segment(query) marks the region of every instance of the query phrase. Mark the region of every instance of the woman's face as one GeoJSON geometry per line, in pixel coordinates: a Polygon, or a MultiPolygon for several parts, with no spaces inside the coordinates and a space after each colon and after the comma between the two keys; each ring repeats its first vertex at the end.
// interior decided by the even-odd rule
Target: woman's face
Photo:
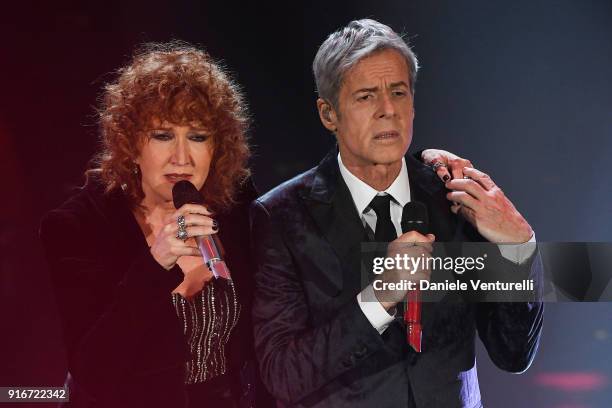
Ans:
{"type": "Polygon", "coordinates": [[[151,204],[162,204],[172,201],[172,189],[174,184],[181,180],[188,180],[199,190],[204,184],[208,175],[213,153],[213,139],[211,134],[197,124],[187,125],[177,125],[166,121],[162,122],[157,121],[150,130],[146,132],[139,156],[135,160],[139,166],[142,176],[142,187],[145,197],[145,201],[151,204]]]}

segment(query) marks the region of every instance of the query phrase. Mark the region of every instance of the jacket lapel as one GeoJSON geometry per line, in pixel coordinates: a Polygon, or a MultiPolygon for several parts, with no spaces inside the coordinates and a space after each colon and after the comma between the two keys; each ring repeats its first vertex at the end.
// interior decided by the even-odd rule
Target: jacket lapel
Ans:
{"type": "MultiPolygon", "coordinates": [[[[310,188],[303,190],[302,195],[305,205],[320,232],[335,254],[340,264],[344,274],[332,269],[324,271],[329,279],[340,289],[349,289],[343,276],[349,274],[353,277],[351,286],[358,286],[360,281],[359,276],[361,242],[366,240],[366,233],[349,191],[341,176],[337,159],[338,150],[334,148],[329,152],[316,169],[310,188]]],[[[321,252],[318,256],[325,256],[321,252]]]]}
{"type": "Polygon", "coordinates": [[[121,189],[116,189],[107,193],[104,192],[104,187],[98,180],[89,188],[89,195],[93,204],[101,216],[105,219],[108,230],[114,235],[112,240],[116,245],[114,251],[109,250],[109,254],[113,254],[112,257],[117,257],[123,259],[127,259],[139,254],[148,248],[147,241],[132,212],[128,201],[121,189]]]}
{"type": "Polygon", "coordinates": [[[449,209],[450,202],[446,198],[446,193],[448,192],[443,183],[431,169],[408,154],[405,158],[408,170],[411,193],[411,201],[419,201],[425,204],[428,210],[430,232],[434,234],[437,242],[448,242],[453,240],[455,232],[456,223],[449,209]]]}

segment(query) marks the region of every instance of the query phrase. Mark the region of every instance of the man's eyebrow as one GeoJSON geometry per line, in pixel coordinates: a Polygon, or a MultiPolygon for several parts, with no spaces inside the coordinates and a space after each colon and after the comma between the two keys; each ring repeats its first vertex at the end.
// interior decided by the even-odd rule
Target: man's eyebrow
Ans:
{"type": "Polygon", "coordinates": [[[391,84],[390,83],[390,88],[394,88],[402,86],[407,87],[408,87],[408,84],[404,81],[398,81],[400,82],[395,82],[391,84]]]}
{"type": "MultiPolygon", "coordinates": [[[[366,88],[361,88],[353,92],[353,94],[356,94],[364,92],[375,92],[379,90],[378,86],[374,87],[366,88]]],[[[404,81],[398,81],[400,82],[395,82],[390,84],[389,87],[390,88],[404,87],[408,87],[408,84],[404,81]]]]}
{"type": "Polygon", "coordinates": [[[375,86],[377,87],[365,88],[361,88],[353,92],[353,94],[355,94],[363,92],[375,92],[380,89],[378,88],[380,87],[375,86]]]}

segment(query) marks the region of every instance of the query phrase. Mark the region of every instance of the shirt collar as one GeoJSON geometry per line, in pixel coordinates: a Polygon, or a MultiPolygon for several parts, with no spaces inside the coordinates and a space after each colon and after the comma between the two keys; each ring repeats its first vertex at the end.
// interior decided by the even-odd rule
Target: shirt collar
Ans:
{"type": "Polygon", "coordinates": [[[404,158],[402,158],[402,166],[398,175],[391,185],[383,192],[378,191],[370,186],[350,172],[343,163],[338,153],[338,161],[341,174],[350,192],[359,214],[364,213],[369,204],[376,195],[386,193],[391,195],[398,203],[402,207],[410,201],[410,191],[407,167],[404,158]]]}

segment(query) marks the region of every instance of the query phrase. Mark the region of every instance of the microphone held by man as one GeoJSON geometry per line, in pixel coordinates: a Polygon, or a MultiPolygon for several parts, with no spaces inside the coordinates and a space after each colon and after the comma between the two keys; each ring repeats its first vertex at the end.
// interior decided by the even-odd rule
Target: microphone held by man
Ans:
{"type": "MultiPolygon", "coordinates": [[[[388,311],[395,307],[402,301],[407,300],[407,307],[404,317],[407,327],[407,340],[415,351],[421,352],[421,344],[420,298],[418,290],[400,290],[394,285],[386,285],[386,283],[414,282],[417,289],[421,280],[429,281],[431,272],[426,262],[415,269],[403,268],[394,268],[386,270],[381,276],[382,288],[392,287],[392,289],[375,290],[375,296],[384,308],[388,311]]],[[[401,224],[403,234],[389,244],[387,248],[387,257],[391,258],[402,257],[428,257],[432,254],[435,235],[427,233],[428,227],[427,209],[422,203],[410,202],[404,207],[401,224]]]]}

